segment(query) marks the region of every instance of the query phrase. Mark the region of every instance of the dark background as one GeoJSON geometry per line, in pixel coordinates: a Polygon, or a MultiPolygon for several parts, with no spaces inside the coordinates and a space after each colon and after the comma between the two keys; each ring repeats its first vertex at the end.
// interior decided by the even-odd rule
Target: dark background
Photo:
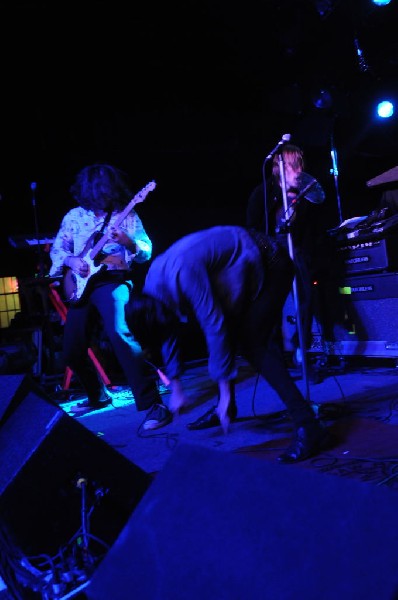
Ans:
{"type": "Polygon", "coordinates": [[[56,234],[63,214],[73,205],[68,189],[77,170],[96,161],[110,162],[127,171],[137,191],[153,179],[158,186],[137,209],[154,244],[154,256],[183,234],[215,224],[230,223],[244,224],[247,199],[252,188],[261,181],[264,158],[286,132],[291,134],[293,142],[304,147],[308,171],[320,180],[328,195],[323,214],[325,231],[349,217],[367,215],[379,205],[380,189],[366,187],[366,181],[398,164],[397,116],[387,122],[376,122],[373,107],[378,92],[397,98],[398,30],[398,0],[385,7],[376,7],[368,0],[266,0],[242,3],[200,0],[122,3],[107,0],[95,2],[2,2],[0,6],[0,35],[2,91],[0,126],[2,150],[0,187],[2,214],[1,275],[34,275],[37,268],[35,250],[14,249],[7,240],[10,235],[56,234]],[[328,106],[316,109],[314,102],[322,89],[328,92],[330,99],[328,106]],[[339,166],[337,181],[331,173],[331,148],[336,150],[339,166]],[[30,183],[37,183],[34,199],[30,183]],[[357,55],[356,44],[362,51],[362,59],[357,55]]]}

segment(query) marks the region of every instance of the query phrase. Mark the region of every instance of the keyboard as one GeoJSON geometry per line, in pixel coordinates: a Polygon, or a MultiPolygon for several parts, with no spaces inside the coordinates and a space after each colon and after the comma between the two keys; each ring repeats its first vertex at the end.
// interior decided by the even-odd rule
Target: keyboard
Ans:
{"type": "Polygon", "coordinates": [[[55,234],[40,234],[38,239],[34,234],[32,235],[26,234],[28,235],[19,235],[9,236],[8,240],[11,245],[15,248],[20,249],[26,249],[33,248],[40,245],[52,245],[55,239],[55,234]]]}

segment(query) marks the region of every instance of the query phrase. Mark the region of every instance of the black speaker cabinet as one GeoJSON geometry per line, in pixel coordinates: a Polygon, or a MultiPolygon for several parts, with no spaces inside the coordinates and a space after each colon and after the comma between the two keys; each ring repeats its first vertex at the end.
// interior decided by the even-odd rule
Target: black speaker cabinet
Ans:
{"type": "Polygon", "coordinates": [[[151,477],[53,403],[28,378],[20,376],[0,376],[0,395],[3,418],[0,424],[0,524],[14,544],[25,556],[40,554],[53,555],[77,533],[82,523],[82,509],[91,510],[90,532],[107,545],[113,543],[135,507],[152,481],[151,477]],[[82,502],[82,481],[85,489],[85,506],[82,502]]]}
{"type": "Polygon", "coordinates": [[[322,312],[323,334],[327,349],[331,354],[375,356],[398,358],[398,273],[393,273],[365,274],[343,278],[329,282],[320,292],[322,312]]]}
{"type": "Polygon", "coordinates": [[[398,496],[396,492],[370,484],[274,463],[192,445],[180,445],[176,450],[132,515],[115,543],[97,569],[85,591],[90,600],[129,600],[134,597],[143,600],[247,600],[337,600],[370,599],[393,600],[398,592],[398,530],[395,524],[398,496]]]}

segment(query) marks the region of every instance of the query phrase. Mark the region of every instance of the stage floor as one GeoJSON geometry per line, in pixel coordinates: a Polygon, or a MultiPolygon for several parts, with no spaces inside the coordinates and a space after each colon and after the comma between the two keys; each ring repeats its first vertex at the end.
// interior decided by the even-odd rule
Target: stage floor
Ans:
{"type": "MultiPolygon", "coordinates": [[[[3,379],[3,396],[8,381],[16,389],[19,400],[2,428],[2,511],[11,518],[10,531],[35,566],[36,557],[55,553],[52,560],[68,580],[65,596],[88,600],[129,599],[132,588],[139,598],[172,600],[208,597],[212,600],[277,599],[379,598],[386,600],[397,597],[398,537],[394,528],[398,485],[398,368],[387,361],[364,360],[326,367],[315,384],[310,379],[307,391],[300,369],[290,369],[295,382],[336,437],[335,447],[297,465],[280,465],[276,458],[292,439],[293,429],[283,404],[269,386],[255,374],[246,361],[240,360],[236,391],[238,416],[226,436],[220,427],[192,432],[186,427],[216,403],[217,387],[209,378],[205,359],[187,363],[183,383],[191,402],[186,411],[166,427],[145,433],[141,426],[146,414],[137,412],[133,396],[124,385],[110,387],[113,403],[101,410],[77,416],[74,410],[86,398],[80,389],[59,390],[59,385],[45,391],[50,403],[42,401],[35,389],[24,397],[24,375],[3,379]],[[81,571],[64,566],[76,551],[85,520],[75,479],[83,476],[90,490],[98,488],[102,495],[93,497],[89,565],[81,571]],[[238,575],[239,593],[231,582],[232,573],[238,575]],[[223,595],[216,588],[222,580],[223,595]],[[40,534],[31,534],[33,524],[40,534]],[[263,595],[264,573],[267,595],[263,595]]],[[[163,400],[169,402],[169,389],[159,384],[163,400]]]]}
{"type": "MultiPolygon", "coordinates": [[[[161,471],[177,447],[183,444],[192,444],[223,452],[243,454],[262,460],[276,461],[278,454],[290,443],[293,434],[292,425],[282,403],[272,389],[241,358],[236,389],[238,416],[226,436],[220,427],[199,431],[189,431],[187,426],[216,403],[217,389],[208,376],[206,359],[187,363],[183,383],[191,402],[189,408],[169,425],[156,431],[146,432],[140,428],[145,415],[136,410],[133,397],[126,387],[110,388],[113,398],[113,405],[81,416],[73,416],[73,408],[86,397],[81,394],[70,394],[67,401],[60,402],[59,397],[54,398],[65,411],[147,473],[155,474],[161,471]]],[[[389,361],[364,360],[325,368],[316,384],[309,380],[306,386],[300,368],[289,371],[299,387],[322,419],[336,435],[336,446],[318,456],[296,465],[398,488],[395,473],[398,463],[398,369],[389,361]]],[[[169,390],[160,383],[160,389],[164,402],[168,403],[169,390]]]]}

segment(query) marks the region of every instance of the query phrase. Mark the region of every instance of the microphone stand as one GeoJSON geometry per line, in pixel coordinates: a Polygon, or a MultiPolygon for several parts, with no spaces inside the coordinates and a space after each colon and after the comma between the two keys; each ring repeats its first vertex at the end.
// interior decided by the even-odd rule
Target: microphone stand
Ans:
{"type": "Polygon", "coordinates": [[[268,236],[269,223],[268,225],[267,195],[266,172],[266,165],[274,156],[280,149],[285,143],[289,142],[291,138],[291,134],[283,134],[281,139],[268,155],[265,158],[263,162],[262,169],[263,188],[264,196],[264,218],[265,232],[268,236]]]}
{"type": "Polygon", "coordinates": [[[333,175],[337,201],[338,208],[339,224],[343,222],[339,189],[338,179],[339,171],[338,173],[337,155],[335,147],[334,149],[333,132],[331,135],[331,150],[330,152],[332,160],[332,167],[329,172],[333,175]]]}
{"type": "MultiPolygon", "coordinates": [[[[299,341],[299,345],[301,352],[302,359],[301,363],[303,380],[306,392],[306,398],[308,402],[310,402],[310,398],[308,374],[307,351],[305,344],[301,315],[297,282],[297,277],[296,275],[293,281],[292,291],[296,315],[296,319],[299,341]]],[[[289,223],[294,213],[294,208],[289,206],[287,196],[285,173],[283,157],[281,152],[278,156],[279,167],[284,213],[287,217],[286,221],[287,225],[287,237],[289,254],[295,265],[295,252],[289,223]]]]}
{"type": "Polygon", "coordinates": [[[36,204],[36,196],[35,192],[36,192],[37,183],[33,181],[30,185],[32,193],[32,203],[34,215],[35,231],[36,240],[37,244],[38,266],[38,275],[40,279],[45,276],[44,261],[43,254],[40,242],[39,228],[38,223],[38,218],[36,204]]]}

